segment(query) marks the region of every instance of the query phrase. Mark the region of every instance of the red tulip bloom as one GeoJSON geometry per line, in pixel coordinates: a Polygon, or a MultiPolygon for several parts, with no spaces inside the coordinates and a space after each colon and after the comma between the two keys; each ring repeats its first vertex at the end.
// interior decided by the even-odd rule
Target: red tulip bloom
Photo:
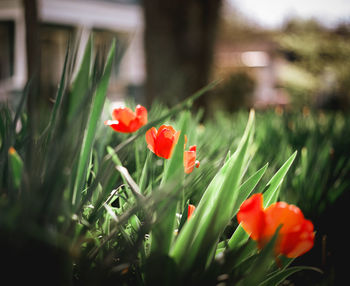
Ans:
{"type": "Polygon", "coordinates": [[[190,204],[188,206],[187,220],[189,220],[191,218],[196,207],[194,205],[190,204]]]}
{"type": "Polygon", "coordinates": [[[167,159],[169,159],[176,144],[177,143],[180,132],[175,130],[172,126],[163,125],[157,130],[154,126],[146,132],[146,141],[148,145],[147,147],[154,153],[158,156],[167,159]]]}
{"type": "Polygon", "coordinates": [[[278,227],[282,225],[281,229],[279,231],[277,241],[275,247],[275,255],[282,254],[290,258],[295,258],[307,252],[313,247],[314,241],[314,228],[312,222],[305,219],[303,214],[299,208],[293,205],[290,205],[284,202],[278,202],[271,205],[265,209],[263,207],[263,198],[262,194],[255,194],[244,202],[243,202],[237,215],[238,222],[240,223],[245,231],[250,234],[250,237],[258,243],[258,247],[261,248],[266,245],[275,233],[278,227]]]}
{"type": "Polygon", "coordinates": [[[108,120],[103,123],[109,126],[118,132],[127,133],[131,133],[136,131],[147,123],[147,112],[146,108],[140,105],[137,105],[135,111],[135,112],[126,107],[122,107],[114,109],[112,115],[113,120],[108,120]]]}
{"type": "Polygon", "coordinates": [[[188,174],[192,172],[195,166],[197,169],[201,163],[197,160],[196,159],[196,145],[192,145],[194,146],[190,146],[189,151],[184,151],[184,162],[185,173],[188,174]]]}

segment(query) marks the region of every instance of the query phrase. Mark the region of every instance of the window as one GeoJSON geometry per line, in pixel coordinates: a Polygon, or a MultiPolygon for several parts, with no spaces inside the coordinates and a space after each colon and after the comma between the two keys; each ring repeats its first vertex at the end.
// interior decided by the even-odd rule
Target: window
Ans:
{"type": "Polygon", "coordinates": [[[15,26],[14,21],[0,21],[0,37],[1,41],[0,46],[0,81],[8,79],[14,74],[14,28],[15,26]]]}
{"type": "Polygon", "coordinates": [[[120,62],[122,58],[127,47],[128,36],[126,34],[105,30],[97,29],[93,29],[94,43],[94,50],[95,54],[98,51],[103,58],[106,58],[111,44],[114,38],[116,41],[116,54],[114,60],[109,86],[109,92],[110,97],[120,96],[120,94],[125,94],[125,84],[120,79],[119,74],[120,62]]]}
{"type": "Polygon", "coordinates": [[[58,85],[61,77],[62,72],[67,48],[69,39],[74,33],[74,28],[67,26],[44,24],[42,24],[40,29],[41,51],[41,92],[50,98],[54,98],[56,94],[58,85]]]}

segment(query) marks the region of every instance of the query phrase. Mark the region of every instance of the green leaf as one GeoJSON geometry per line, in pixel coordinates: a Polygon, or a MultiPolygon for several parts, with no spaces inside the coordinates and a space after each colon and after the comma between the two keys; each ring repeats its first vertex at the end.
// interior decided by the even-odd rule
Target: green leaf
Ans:
{"type": "Polygon", "coordinates": [[[245,231],[241,225],[239,225],[231,237],[228,243],[228,245],[230,249],[234,249],[245,243],[249,238],[249,236],[245,231]]]}
{"type": "Polygon", "coordinates": [[[277,228],[277,229],[274,235],[264,248],[260,252],[254,262],[250,264],[250,268],[245,278],[240,284],[246,286],[256,286],[261,281],[262,281],[268,272],[271,266],[274,261],[274,247],[277,240],[278,234],[281,226],[277,228]],[[251,275],[252,272],[255,275],[251,275]]]}
{"type": "Polygon", "coordinates": [[[106,149],[108,153],[111,157],[112,160],[117,167],[119,165],[122,166],[122,164],[117,154],[112,147],[108,146],[107,145],[106,149]]]}
{"type": "MultiPolygon", "coordinates": [[[[47,128],[49,133],[48,138],[48,140],[50,140],[53,130],[53,126],[55,126],[57,115],[63,99],[64,90],[66,83],[67,66],[69,57],[69,53],[71,50],[69,45],[66,51],[66,53],[62,72],[60,82],[55,101],[48,126],[47,128]]],[[[90,52],[91,48],[88,48],[90,49],[86,51],[86,53],[90,52]]],[[[80,73],[82,73],[82,66],[81,69],[80,73]]],[[[87,56],[86,60],[89,60],[87,56]]],[[[82,74],[81,77],[83,77],[82,74]]],[[[84,78],[86,77],[85,75],[84,78]]]]}
{"type": "Polygon", "coordinates": [[[236,215],[240,206],[247,198],[252,192],[264,174],[268,166],[268,162],[267,164],[257,171],[243,183],[240,187],[238,192],[238,196],[233,209],[233,215],[236,215]]]}
{"type": "Polygon", "coordinates": [[[85,132],[82,147],[79,158],[77,173],[75,182],[74,187],[72,199],[72,205],[75,206],[80,200],[81,194],[85,181],[88,164],[93,145],[94,140],[97,127],[102,111],[106,96],[114,57],[115,53],[115,41],[113,41],[108,56],[104,72],[96,90],[95,95],[93,99],[92,108],[88,122],[87,129],[85,132]]]}
{"type": "Polygon", "coordinates": [[[91,35],[85,47],[84,54],[79,69],[72,85],[72,89],[70,94],[69,101],[68,119],[69,121],[73,120],[77,113],[89,89],[90,83],[89,84],[90,78],[90,71],[92,55],[92,44],[93,40],[91,35]]]}
{"type": "MultiPolygon", "coordinates": [[[[160,203],[156,214],[158,223],[154,227],[152,231],[152,235],[151,252],[159,254],[168,254],[174,235],[177,206],[176,194],[175,197],[160,203]]],[[[183,155],[184,151],[185,135],[186,134],[190,115],[188,111],[182,113],[180,121],[180,135],[171,157],[166,163],[165,169],[162,178],[160,191],[162,191],[164,186],[168,185],[176,180],[177,186],[181,186],[184,178],[183,155]]]]}
{"type": "Polygon", "coordinates": [[[141,176],[139,182],[140,191],[144,194],[146,189],[147,177],[150,161],[152,154],[151,152],[148,152],[145,163],[144,164],[141,174],[141,176]]]}
{"type": "Polygon", "coordinates": [[[219,238],[232,217],[235,204],[238,197],[239,185],[248,155],[248,148],[252,140],[254,129],[254,111],[251,111],[247,125],[243,136],[237,149],[215,176],[207,188],[192,218],[185,224],[174,245],[170,253],[183,272],[190,271],[190,268],[195,265],[200,267],[204,267],[213,251],[219,238]]]}
{"type": "Polygon", "coordinates": [[[260,282],[259,286],[263,286],[278,285],[291,275],[297,272],[304,270],[311,270],[316,271],[322,273],[318,268],[305,266],[293,266],[295,267],[290,267],[282,270],[272,275],[261,283],[260,282]]]}
{"type": "MultiPolygon", "coordinates": [[[[294,152],[276,173],[269,181],[266,186],[267,189],[263,195],[264,199],[264,207],[266,207],[277,200],[278,192],[279,194],[279,189],[287,172],[288,171],[296,156],[297,152],[294,152]]],[[[239,246],[246,242],[249,238],[249,236],[241,226],[240,224],[231,237],[228,243],[229,249],[234,249],[239,246]]],[[[253,177],[258,174],[254,174],[253,177]]],[[[250,180],[248,178],[247,182],[250,180]]],[[[244,257],[241,258],[244,259],[244,257]]]]}
{"type": "Polygon", "coordinates": [[[264,208],[277,201],[277,200],[279,193],[280,187],[287,173],[295,158],[297,154],[297,151],[295,151],[269,181],[266,186],[266,190],[263,195],[264,199],[264,208]]]}
{"type": "Polygon", "coordinates": [[[189,203],[186,203],[183,211],[181,215],[181,219],[180,220],[178,229],[178,233],[180,233],[182,228],[187,220],[188,216],[188,209],[189,203]]]}
{"type": "Polygon", "coordinates": [[[11,172],[13,183],[14,188],[17,189],[20,187],[21,180],[22,176],[23,166],[23,162],[21,158],[14,148],[12,147],[11,146],[8,152],[9,156],[9,164],[11,172]]]}
{"type": "MultiPolygon", "coordinates": [[[[233,209],[234,209],[234,216],[237,213],[240,206],[244,200],[248,197],[260,180],[264,174],[268,166],[268,164],[266,164],[266,165],[257,171],[240,186],[239,193],[237,200],[233,209]]],[[[230,250],[240,245],[247,240],[249,236],[247,235],[241,226],[238,226],[238,227],[228,242],[228,246],[230,250]]]]}
{"type": "Polygon", "coordinates": [[[142,202],[144,199],[143,195],[141,194],[139,186],[136,183],[131,176],[126,168],[120,165],[118,166],[116,166],[116,168],[120,173],[128,185],[129,185],[131,192],[135,198],[138,202],[142,202]]]}
{"type": "Polygon", "coordinates": [[[190,119],[190,115],[188,111],[184,111],[180,120],[180,137],[179,135],[178,141],[175,147],[172,155],[171,158],[166,161],[165,170],[162,178],[161,185],[162,185],[171,180],[174,177],[179,175],[177,174],[183,174],[183,159],[185,139],[185,135],[187,134],[188,124],[190,119]]]}

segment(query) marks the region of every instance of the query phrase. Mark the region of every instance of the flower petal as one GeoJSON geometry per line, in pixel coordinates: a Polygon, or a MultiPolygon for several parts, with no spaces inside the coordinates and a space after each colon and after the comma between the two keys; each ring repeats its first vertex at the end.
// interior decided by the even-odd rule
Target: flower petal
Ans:
{"type": "Polygon", "coordinates": [[[117,120],[107,120],[103,122],[105,123],[103,124],[110,126],[111,125],[115,125],[119,124],[119,121],[117,120]]]}
{"type": "Polygon", "coordinates": [[[140,123],[139,119],[137,118],[133,119],[135,120],[130,121],[129,126],[128,125],[129,132],[134,132],[141,128],[143,126],[140,123]]]}
{"type": "Polygon", "coordinates": [[[271,205],[265,209],[265,214],[266,226],[264,232],[264,236],[273,236],[276,230],[279,225],[283,225],[280,231],[280,234],[288,233],[300,225],[304,221],[304,217],[300,209],[294,205],[290,205],[284,202],[278,202],[271,205]]]}
{"type": "Polygon", "coordinates": [[[264,230],[265,224],[265,217],[263,209],[263,199],[262,194],[258,193],[260,194],[255,194],[245,201],[244,201],[240,207],[237,217],[238,222],[242,225],[243,229],[248,233],[253,240],[259,240],[261,237],[264,230]]]}
{"type": "Polygon", "coordinates": [[[147,131],[145,135],[146,141],[148,145],[147,146],[154,154],[155,152],[155,143],[156,139],[157,131],[155,127],[153,127],[147,131]]]}
{"type": "Polygon", "coordinates": [[[191,204],[189,204],[188,207],[187,220],[188,220],[192,217],[193,213],[195,210],[195,206],[191,204]]]}
{"type": "Polygon", "coordinates": [[[183,157],[184,163],[185,173],[188,174],[192,172],[194,167],[196,163],[196,152],[194,151],[184,151],[184,159],[183,157]]]}
{"type": "Polygon", "coordinates": [[[167,127],[163,125],[159,129],[157,133],[157,136],[155,144],[155,154],[166,159],[168,159],[171,157],[172,151],[176,143],[175,141],[174,130],[171,126],[171,128],[167,128],[167,127]]]}
{"type": "Polygon", "coordinates": [[[104,123],[104,124],[109,126],[113,129],[118,132],[127,133],[129,132],[129,128],[123,124],[124,123],[117,121],[119,120],[106,120],[104,123]]]}
{"type": "Polygon", "coordinates": [[[190,173],[193,171],[194,167],[198,168],[200,164],[198,160],[196,160],[196,145],[194,145],[189,147],[189,151],[184,151],[184,162],[185,173],[189,174],[190,173]]]}
{"type": "Polygon", "coordinates": [[[196,145],[193,145],[189,147],[189,151],[193,151],[196,152],[196,145]]]}
{"type": "Polygon", "coordinates": [[[170,158],[172,154],[175,146],[176,146],[177,143],[181,132],[180,131],[176,131],[174,135],[173,143],[172,147],[170,151],[170,156],[169,156],[170,158]]]}
{"type": "Polygon", "coordinates": [[[129,126],[130,122],[136,118],[136,116],[134,112],[127,107],[121,107],[113,110],[112,117],[116,120],[120,121],[123,125],[128,126],[129,126]]]}
{"type": "Polygon", "coordinates": [[[105,124],[111,126],[116,132],[131,133],[137,131],[141,127],[147,123],[147,112],[146,108],[140,105],[137,105],[135,113],[127,107],[120,107],[113,110],[112,115],[113,120],[104,122],[105,124]],[[108,123],[105,122],[110,122],[108,123]]]}
{"type": "Polygon", "coordinates": [[[137,105],[135,111],[136,117],[138,121],[139,127],[139,128],[143,126],[147,123],[147,109],[144,107],[140,105],[137,105]]]}
{"type": "Polygon", "coordinates": [[[302,255],[308,251],[313,247],[314,243],[314,228],[312,222],[308,220],[304,219],[302,223],[295,230],[285,234],[281,243],[279,252],[290,258],[295,258],[302,255]]]}
{"type": "Polygon", "coordinates": [[[163,132],[164,129],[168,131],[168,136],[175,136],[173,135],[177,132],[176,131],[172,126],[168,125],[161,125],[158,130],[157,135],[157,136],[162,132],[163,132]]]}
{"type": "Polygon", "coordinates": [[[253,239],[257,240],[259,249],[265,246],[275,233],[278,227],[281,226],[275,246],[275,255],[282,254],[290,258],[294,258],[299,256],[310,250],[314,244],[314,228],[312,222],[305,219],[303,213],[298,207],[282,202],[274,203],[264,210],[262,206],[262,194],[256,194],[242,204],[239,212],[237,215],[238,222],[242,223],[243,228],[249,233],[253,239]]]}

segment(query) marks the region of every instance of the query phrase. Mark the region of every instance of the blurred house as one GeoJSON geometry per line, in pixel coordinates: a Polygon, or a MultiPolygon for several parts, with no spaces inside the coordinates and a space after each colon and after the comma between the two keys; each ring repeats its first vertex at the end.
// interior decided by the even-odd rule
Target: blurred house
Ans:
{"type": "MultiPolygon", "coordinates": [[[[44,91],[54,95],[61,75],[68,39],[76,36],[80,37],[77,59],[81,59],[89,35],[93,32],[95,48],[107,49],[113,38],[117,38],[117,42],[126,43],[126,53],[116,57],[109,89],[109,97],[115,100],[124,96],[127,91],[136,89],[144,83],[145,74],[143,48],[143,26],[142,9],[137,0],[38,0],[38,16],[40,23],[40,42],[42,54],[41,65],[41,75],[44,91]]],[[[3,99],[23,89],[28,79],[27,73],[26,32],[24,9],[22,0],[0,0],[0,98],[3,99]]]]}
{"type": "Polygon", "coordinates": [[[222,43],[217,46],[215,57],[215,67],[217,75],[225,78],[237,72],[244,70],[247,74],[253,78],[255,82],[255,87],[252,96],[252,102],[255,107],[266,107],[272,105],[285,105],[289,102],[288,97],[279,86],[278,81],[279,72],[285,62],[282,57],[278,54],[276,45],[274,43],[267,40],[253,40],[250,42],[243,43],[238,42],[235,44],[226,45],[222,43]]]}
{"type": "Polygon", "coordinates": [[[231,86],[232,93],[225,96],[226,101],[230,100],[229,95],[232,101],[242,102],[241,107],[248,105],[261,108],[273,105],[284,105],[289,103],[288,96],[282,88],[280,88],[279,77],[282,69],[286,63],[284,56],[279,51],[279,45],[274,39],[275,31],[266,30],[252,23],[236,11],[234,7],[226,5],[227,9],[223,11],[223,15],[214,52],[214,62],[213,77],[224,79],[223,85],[226,81],[227,86],[231,86]],[[253,80],[254,84],[253,91],[250,84],[243,83],[244,77],[249,81],[253,80]],[[243,98],[244,88],[249,89],[246,96],[250,99],[243,98]],[[233,88],[233,85],[238,85],[242,83],[242,88],[233,88]]]}

